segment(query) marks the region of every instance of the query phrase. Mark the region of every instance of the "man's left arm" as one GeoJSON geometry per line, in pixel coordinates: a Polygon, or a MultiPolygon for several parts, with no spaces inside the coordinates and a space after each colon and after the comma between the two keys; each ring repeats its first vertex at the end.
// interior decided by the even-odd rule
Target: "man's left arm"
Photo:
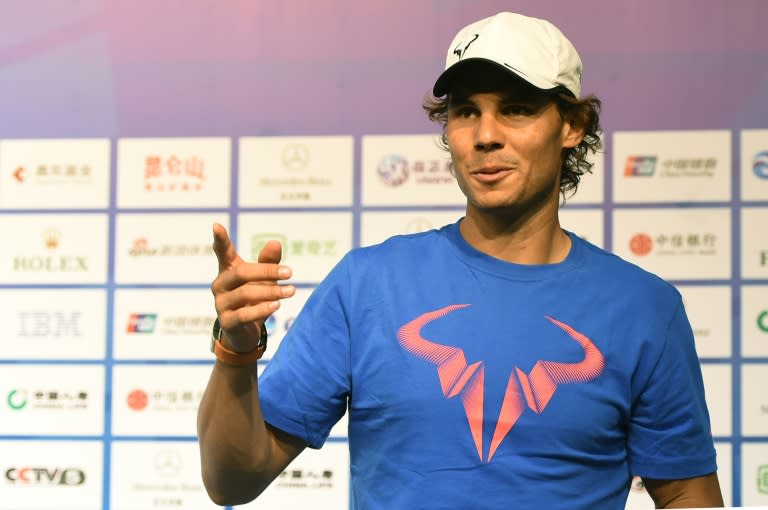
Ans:
{"type": "Polygon", "coordinates": [[[673,480],[660,480],[643,478],[643,482],[648,492],[655,504],[656,508],[672,509],[677,508],[720,508],[724,506],[717,473],[713,473],[706,475],[687,479],[673,480]]]}

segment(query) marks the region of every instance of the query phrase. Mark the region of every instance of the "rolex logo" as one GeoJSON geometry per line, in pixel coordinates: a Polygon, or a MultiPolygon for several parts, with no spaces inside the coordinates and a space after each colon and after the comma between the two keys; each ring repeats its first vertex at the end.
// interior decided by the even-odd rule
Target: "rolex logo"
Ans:
{"type": "Polygon", "coordinates": [[[52,249],[56,249],[59,245],[60,240],[61,236],[61,232],[53,228],[46,230],[43,234],[44,241],[47,248],[52,249]]]}

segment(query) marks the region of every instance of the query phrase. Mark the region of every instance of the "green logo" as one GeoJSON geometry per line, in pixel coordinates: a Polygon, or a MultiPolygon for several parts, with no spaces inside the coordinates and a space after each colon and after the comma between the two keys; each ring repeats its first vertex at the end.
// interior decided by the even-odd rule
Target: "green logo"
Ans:
{"type": "Polygon", "coordinates": [[[758,315],[757,320],[757,325],[760,330],[764,332],[768,333],[768,310],[764,310],[758,315]]]}
{"type": "Polygon", "coordinates": [[[759,492],[764,494],[768,494],[768,465],[762,465],[758,467],[758,478],[757,483],[758,481],[757,487],[759,492]]]}
{"type": "Polygon", "coordinates": [[[287,236],[283,234],[273,233],[254,234],[251,238],[251,256],[252,260],[258,260],[258,256],[266,243],[270,240],[276,240],[280,242],[282,246],[282,260],[284,261],[290,257],[303,257],[336,256],[339,252],[336,239],[308,238],[310,239],[293,239],[289,242],[287,236]]]}
{"type": "Polygon", "coordinates": [[[283,249],[282,254],[282,260],[284,261],[287,257],[288,253],[286,248],[288,243],[286,235],[277,233],[263,233],[259,234],[256,234],[251,237],[251,259],[256,262],[261,251],[268,241],[273,240],[278,240],[281,244],[283,249]]]}
{"type": "Polygon", "coordinates": [[[28,400],[27,402],[26,392],[22,391],[20,392],[14,389],[9,392],[7,396],[7,403],[10,408],[14,410],[20,410],[27,406],[28,400]]]}

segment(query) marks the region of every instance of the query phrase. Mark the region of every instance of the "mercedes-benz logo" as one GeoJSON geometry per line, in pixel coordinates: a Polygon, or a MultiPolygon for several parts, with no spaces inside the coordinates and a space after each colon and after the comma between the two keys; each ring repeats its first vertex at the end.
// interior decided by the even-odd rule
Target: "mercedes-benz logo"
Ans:
{"type": "Polygon", "coordinates": [[[181,471],[182,465],[181,455],[177,451],[169,450],[164,450],[157,453],[154,460],[154,466],[157,472],[162,476],[176,476],[181,471]]]}
{"type": "Polygon", "coordinates": [[[282,163],[286,169],[295,171],[304,169],[309,164],[310,156],[310,151],[304,144],[289,144],[283,149],[282,156],[282,163]]]}
{"type": "Polygon", "coordinates": [[[432,224],[427,218],[421,217],[416,217],[407,222],[405,229],[405,233],[407,234],[424,232],[433,228],[432,224]]]}

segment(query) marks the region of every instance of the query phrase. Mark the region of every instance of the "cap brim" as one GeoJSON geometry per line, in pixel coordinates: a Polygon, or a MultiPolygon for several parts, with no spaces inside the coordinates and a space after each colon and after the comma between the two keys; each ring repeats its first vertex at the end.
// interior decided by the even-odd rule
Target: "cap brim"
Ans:
{"type": "Polygon", "coordinates": [[[450,92],[453,84],[460,73],[466,68],[468,64],[477,63],[485,63],[504,71],[513,77],[543,92],[550,93],[561,91],[565,91],[572,95],[572,93],[562,86],[549,87],[544,88],[531,81],[530,78],[518,72],[509,66],[502,65],[495,61],[482,58],[468,58],[454,64],[443,72],[438,78],[435,83],[432,90],[433,96],[437,98],[444,96],[450,92]]]}

